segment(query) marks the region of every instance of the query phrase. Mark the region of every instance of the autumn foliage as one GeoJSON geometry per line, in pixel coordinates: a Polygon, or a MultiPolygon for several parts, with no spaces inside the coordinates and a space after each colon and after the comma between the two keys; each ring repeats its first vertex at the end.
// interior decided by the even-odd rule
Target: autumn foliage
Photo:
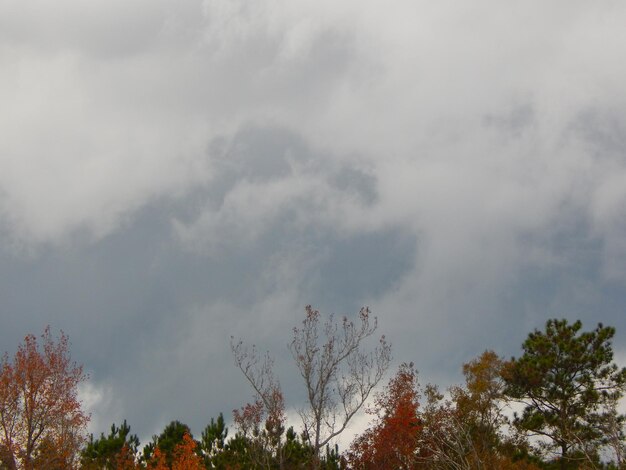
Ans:
{"type": "Polygon", "coordinates": [[[183,436],[181,441],[175,447],[172,454],[171,462],[169,465],[165,452],[157,446],[147,464],[147,468],[154,470],[199,470],[205,468],[203,464],[202,459],[197,452],[198,443],[192,438],[190,434],[186,432],[183,436]]]}
{"type": "Polygon", "coordinates": [[[199,470],[203,468],[202,461],[196,452],[197,444],[187,432],[183,437],[183,441],[177,445],[174,451],[174,457],[172,465],[172,470],[199,470]]]}
{"type": "Polygon", "coordinates": [[[136,462],[136,457],[134,453],[130,447],[125,443],[116,458],[116,470],[135,470],[139,468],[136,462]]]}
{"type": "Polygon", "coordinates": [[[457,386],[450,389],[450,399],[445,399],[436,386],[429,384],[420,389],[413,364],[403,364],[384,390],[377,394],[372,408],[367,410],[377,418],[368,429],[354,440],[347,454],[350,467],[356,470],[393,469],[405,470],[474,469],[523,470],[538,470],[533,464],[521,457],[511,455],[507,450],[504,437],[498,431],[505,423],[501,410],[503,384],[498,374],[502,366],[502,360],[491,351],[487,351],[478,358],[464,365],[463,370],[466,380],[465,386],[457,386]],[[425,401],[421,407],[419,402],[422,397],[425,401]]]}
{"type": "Polygon", "coordinates": [[[161,451],[161,449],[157,447],[152,455],[151,459],[148,462],[147,467],[152,470],[169,470],[169,466],[167,464],[166,457],[165,453],[161,451]]]}
{"type": "Polygon", "coordinates": [[[23,468],[27,470],[38,468],[72,468],[84,439],[85,428],[89,418],[82,410],[77,395],[78,385],[86,379],[83,368],[70,360],[68,337],[62,333],[56,342],[48,326],[41,337],[41,346],[34,335],[27,335],[11,361],[6,353],[1,360],[0,381],[0,448],[3,467],[8,469],[23,468]]]}
{"type": "Polygon", "coordinates": [[[419,398],[417,386],[417,375],[412,363],[401,365],[396,375],[389,383],[384,391],[375,397],[375,406],[368,411],[378,417],[373,425],[354,441],[350,449],[348,458],[354,469],[380,469],[384,468],[405,469],[411,469],[416,468],[416,456],[418,449],[418,439],[422,425],[418,416],[419,398]]]}

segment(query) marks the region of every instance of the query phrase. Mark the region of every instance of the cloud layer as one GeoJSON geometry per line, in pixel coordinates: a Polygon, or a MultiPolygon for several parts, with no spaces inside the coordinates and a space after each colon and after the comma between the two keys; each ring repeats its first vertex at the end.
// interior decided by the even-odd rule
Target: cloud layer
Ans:
{"type": "Polygon", "coordinates": [[[397,361],[413,360],[427,380],[456,381],[460,364],[488,348],[514,355],[526,332],[554,316],[583,319],[590,328],[598,320],[618,327],[616,349],[625,350],[623,309],[626,274],[626,66],[623,61],[626,9],[622,2],[533,1],[516,4],[481,0],[461,5],[457,2],[398,1],[384,8],[372,1],[314,2],[219,0],[194,1],[64,2],[4,2],[0,9],[0,218],[3,349],[11,351],[20,337],[50,324],[69,333],[75,355],[91,372],[90,393],[97,432],[126,417],[142,436],[157,432],[172,418],[188,422],[196,432],[221,410],[227,414],[251,395],[231,363],[229,335],[241,336],[276,351],[281,380],[296,407],[299,394],[285,346],[306,304],[311,303],[328,312],[349,313],[369,304],[393,344],[397,361]]]}

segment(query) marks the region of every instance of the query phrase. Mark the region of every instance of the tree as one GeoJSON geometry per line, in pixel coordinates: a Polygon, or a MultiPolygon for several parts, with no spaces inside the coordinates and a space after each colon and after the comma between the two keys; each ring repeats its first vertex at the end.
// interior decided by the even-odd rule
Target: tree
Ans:
{"type": "Polygon", "coordinates": [[[153,470],[171,470],[170,464],[169,466],[164,452],[162,452],[160,448],[156,447],[153,452],[150,453],[150,457],[147,460],[147,468],[153,470]]]}
{"type": "Polygon", "coordinates": [[[368,412],[377,416],[376,423],[354,440],[348,453],[348,459],[352,468],[356,470],[391,468],[402,470],[416,469],[418,465],[419,436],[422,425],[421,420],[418,415],[419,397],[417,374],[412,364],[403,363],[396,374],[382,392],[376,395],[373,408],[368,409],[368,412]]]}
{"type": "Polygon", "coordinates": [[[487,350],[477,358],[463,365],[463,373],[465,377],[465,387],[452,387],[450,390],[455,407],[457,417],[470,434],[473,444],[479,454],[484,456],[497,452],[497,448],[501,442],[501,429],[506,420],[502,412],[504,405],[504,383],[501,374],[504,362],[495,352],[487,350]]]}
{"type": "Polygon", "coordinates": [[[615,419],[610,410],[611,404],[621,397],[626,383],[626,368],[620,369],[613,362],[613,352],[611,342],[615,332],[615,328],[602,326],[601,322],[594,331],[581,332],[582,324],[579,320],[570,325],[566,320],[551,319],[547,322],[545,332],[536,330],[530,334],[522,346],[524,353],[519,359],[513,358],[503,368],[507,396],[526,405],[521,416],[515,415],[514,424],[521,430],[547,439],[545,445],[548,451],[557,453],[561,469],[575,468],[581,460],[594,461],[597,457],[598,450],[606,438],[603,432],[608,420],[615,419]]]}
{"type": "Polygon", "coordinates": [[[137,449],[132,447],[126,442],[116,457],[116,465],[115,470],[137,470],[141,468],[137,462],[137,449]]]}
{"type": "MultiPolygon", "coordinates": [[[[501,428],[506,422],[501,412],[503,384],[500,374],[503,362],[493,351],[487,351],[479,357],[463,365],[463,371],[466,381],[464,385],[449,388],[450,399],[445,399],[436,386],[428,384],[421,389],[417,382],[417,374],[412,364],[403,364],[384,390],[376,395],[373,407],[367,410],[377,416],[376,422],[353,442],[347,455],[350,463],[355,470],[362,470],[386,468],[409,469],[446,469],[469,470],[488,469],[527,470],[538,469],[525,459],[515,456],[501,448],[501,428]],[[419,400],[423,394],[425,401],[420,407],[419,400]]],[[[514,443],[507,441],[509,446],[514,443]]]]}
{"type": "Polygon", "coordinates": [[[313,458],[314,457],[313,450],[307,443],[302,435],[298,436],[292,427],[289,427],[286,432],[285,437],[285,442],[283,446],[283,460],[284,468],[291,469],[310,469],[313,458]]]}
{"type": "MultiPolygon", "coordinates": [[[[230,470],[248,468],[281,468],[279,458],[267,447],[266,437],[260,435],[263,431],[259,428],[263,418],[258,413],[264,411],[258,401],[253,405],[247,405],[236,411],[235,419],[239,432],[227,441],[228,430],[221,412],[216,421],[212,419],[203,432],[200,446],[204,460],[205,468],[224,470],[230,470]]],[[[299,443],[291,428],[286,431],[286,439],[281,448],[283,468],[301,468],[294,464],[294,457],[299,451],[299,443]]]]}
{"type": "Polygon", "coordinates": [[[62,331],[56,342],[48,326],[41,336],[42,343],[41,348],[35,335],[27,335],[11,362],[6,352],[2,358],[0,365],[0,441],[2,464],[9,469],[23,468],[27,470],[38,468],[69,468],[73,466],[84,438],[84,433],[89,417],[81,409],[81,404],[77,397],[78,387],[87,378],[81,366],[71,361],[68,338],[62,331]]]}
{"type": "Polygon", "coordinates": [[[450,400],[444,400],[444,395],[440,393],[438,387],[432,384],[427,384],[423,390],[425,402],[419,416],[422,424],[422,431],[419,436],[420,461],[429,469],[445,469],[468,470],[473,468],[472,463],[478,461],[469,430],[458,418],[457,411],[450,400]]]}
{"type": "Polygon", "coordinates": [[[180,444],[184,442],[184,435],[191,435],[190,427],[176,420],[171,422],[167,425],[159,436],[153,435],[152,442],[146,445],[143,450],[143,460],[148,462],[148,468],[160,468],[159,465],[165,465],[171,469],[174,459],[175,449],[180,444]]]}
{"type": "Polygon", "coordinates": [[[134,464],[139,444],[138,436],[130,434],[130,427],[124,419],[123,424],[119,427],[112,423],[110,434],[106,437],[102,432],[99,439],[94,439],[93,433],[90,437],[89,441],[81,453],[81,467],[84,469],[113,470],[117,470],[120,466],[124,468],[132,468],[131,462],[134,464]]]}
{"type": "MultiPolygon", "coordinates": [[[[377,318],[371,319],[369,308],[362,308],[359,313],[359,323],[352,322],[345,316],[338,324],[333,315],[320,325],[320,312],[307,305],[305,318],[301,327],[293,328],[293,340],[288,347],[305,382],[307,406],[300,411],[304,429],[304,438],[313,451],[314,465],[320,465],[320,451],[329,445],[330,441],[344,431],[349,422],[363,405],[372,390],[381,379],[390,362],[390,346],[382,335],[377,347],[368,353],[362,351],[363,342],[374,334],[377,328],[377,318]]],[[[235,413],[235,420],[240,425],[248,422],[249,429],[254,429],[254,418],[260,426],[261,416],[266,417],[264,436],[269,438],[270,448],[274,446],[273,452],[279,459],[279,466],[283,467],[282,437],[284,430],[284,403],[282,393],[273,372],[273,362],[269,355],[261,356],[255,348],[249,349],[240,342],[231,344],[236,363],[256,392],[256,401],[235,413]]]]}
{"type": "Polygon", "coordinates": [[[226,427],[224,418],[221,412],[215,421],[212,417],[210,422],[202,433],[202,437],[200,443],[200,448],[204,457],[205,468],[226,468],[226,441],[228,434],[228,428],[226,427]]]}
{"type": "Polygon", "coordinates": [[[613,397],[608,399],[604,409],[606,416],[601,429],[605,438],[605,443],[608,451],[614,459],[615,466],[619,469],[626,469],[626,463],[625,459],[626,453],[626,447],[624,431],[624,424],[626,421],[626,416],[618,412],[619,397],[613,397]]]}
{"type": "MultiPolygon", "coordinates": [[[[504,383],[502,376],[504,361],[493,351],[487,350],[478,357],[464,364],[462,369],[466,384],[459,386],[453,386],[449,390],[452,401],[438,405],[441,411],[440,416],[448,420],[447,429],[448,438],[438,440],[445,445],[439,447],[436,453],[456,462],[457,467],[477,469],[523,469],[536,468],[527,455],[527,441],[515,433],[506,433],[509,421],[502,411],[508,405],[504,396],[504,383]]],[[[424,420],[432,424],[431,419],[424,420]]]]}
{"type": "Polygon", "coordinates": [[[172,470],[201,470],[203,466],[201,457],[196,452],[198,445],[193,439],[189,433],[184,433],[182,441],[175,448],[173,453],[172,470]]]}
{"type": "Polygon", "coordinates": [[[373,388],[377,385],[390,363],[390,346],[383,335],[379,340],[379,344],[370,354],[362,351],[363,341],[372,336],[377,328],[377,318],[370,319],[370,311],[366,306],[360,310],[358,324],[345,317],[338,323],[332,315],[320,326],[320,313],[309,305],[306,309],[306,315],[301,328],[293,328],[293,339],[290,345],[290,350],[305,384],[308,406],[300,411],[306,435],[316,455],[334,438],[342,432],[352,418],[364,404],[373,388]]]}
{"type": "Polygon", "coordinates": [[[250,349],[244,346],[242,341],[235,343],[231,337],[231,349],[235,358],[235,362],[255,391],[255,402],[247,404],[239,410],[233,410],[234,420],[240,432],[248,441],[251,459],[262,468],[268,468],[272,466],[272,461],[276,461],[279,468],[284,468],[283,441],[283,435],[285,431],[285,423],[284,400],[279,382],[273,371],[273,360],[267,352],[262,358],[255,346],[250,349]]]}

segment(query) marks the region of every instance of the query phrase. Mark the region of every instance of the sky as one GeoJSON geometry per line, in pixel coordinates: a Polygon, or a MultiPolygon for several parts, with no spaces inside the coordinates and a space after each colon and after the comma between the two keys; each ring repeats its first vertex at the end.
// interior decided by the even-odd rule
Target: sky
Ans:
{"type": "Polygon", "coordinates": [[[221,411],[229,421],[232,410],[252,400],[252,391],[235,365],[230,349],[230,336],[272,352],[291,413],[302,404],[303,390],[287,346],[309,303],[325,314],[353,316],[368,305],[393,349],[393,367],[413,360],[422,381],[449,385],[461,381],[461,365],[490,348],[505,357],[519,354],[526,335],[550,318],[581,319],[588,330],[599,322],[617,327],[613,348],[626,366],[626,28],[625,1],[396,0],[385,4],[368,0],[135,0],[57,0],[3,0],[0,9],[0,351],[13,352],[26,333],[41,334],[47,325],[70,336],[72,356],[91,376],[80,392],[96,435],[125,419],[140,437],[159,433],[174,418],[188,424],[196,435],[221,411]]]}

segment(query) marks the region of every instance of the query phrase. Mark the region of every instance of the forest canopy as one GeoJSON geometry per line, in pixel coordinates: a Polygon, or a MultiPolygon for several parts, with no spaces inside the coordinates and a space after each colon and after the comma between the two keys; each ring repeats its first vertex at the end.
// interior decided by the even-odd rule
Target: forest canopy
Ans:
{"type": "Polygon", "coordinates": [[[232,433],[223,414],[214,417],[197,438],[187,425],[175,419],[143,446],[126,421],[97,436],[85,434],[89,417],[78,398],[78,387],[88,379],[81,365],[71,360],[68,337],[62,332],[55,338],[48,326],[40,337],[27,335],[13,356],[3,354],[0,367],[0,469],[61,469],[119,470],[128,469],[414,469],[626,469],[624,417],[619,407],[626,385],[626,369],[614,363],[612,341],[616,329],[601,324],[586,332],[581,323],[551,318],[542,330],[531,331],[521,347],[521,356],[506,359],[489,349],[461,366],[465,382],[441,391],[436,384],[420,384],[416,364],[403,361],[384,387],[377,387],[391,363],[391,346],[383,335],[373,347],[367,340],[375,336],[379,323],[365,307],[354,318],[325,316],[308,305],[301,325],[295,327],[289,347],[309,400],[300,408],[300,422],[288,422],[285,398],[270,354],[261,355],[255,347],[233,339],[231,346],[235,364],[251,387],[253,401],[232,412],[232,433]],[[364,410],[371,418],[369,426],[354,438],[348,449],[339,449],[335,442],[353,417],[364,410]]]}

